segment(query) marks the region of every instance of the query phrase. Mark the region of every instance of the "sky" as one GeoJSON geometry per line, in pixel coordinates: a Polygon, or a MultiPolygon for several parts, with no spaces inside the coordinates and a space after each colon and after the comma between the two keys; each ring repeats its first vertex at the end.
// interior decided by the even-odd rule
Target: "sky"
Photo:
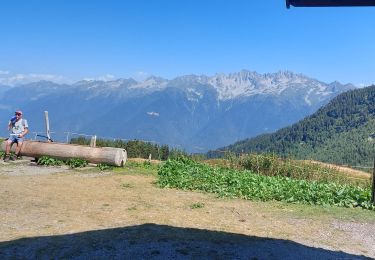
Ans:
{"type": "Polygon", "coordinates": [[[342,83],[352,83],[359,86],[375,83],[375,7],[307,8],[296,8],[286,9],[284,0],[106,0],[26,0],[0,0],[0,84],[14,84],[42,79],[69,83],[84,79],[98,79],[107,80],[130,77],[141,80],[153,75],[169,79],[187,74],[208,75],[237,72],[244,69],[261,73],[271,73],[284,70],[300,73],[328,83],[336,80],[342,83]]]}

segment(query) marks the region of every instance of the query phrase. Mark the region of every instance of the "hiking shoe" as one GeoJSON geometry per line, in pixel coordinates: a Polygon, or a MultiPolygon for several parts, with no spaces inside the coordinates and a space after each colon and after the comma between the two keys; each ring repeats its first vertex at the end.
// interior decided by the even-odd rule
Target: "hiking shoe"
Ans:
{"type": "Polygon", "coordinates": [[[10,156],[9,155],[5,155],[4,158],[4,162],[9,162],[10,158],[10,156]]]}
{"type": "Polygon", "coordinates": [[[22,160],[23,159],[21,155],[16,155],[16,160],[22,160]]]}
{"type": "Polygon", "coordinates": [[[10,155],[9,158],[11,161],[15,161],[15,159],[13,155],[10,155]]]}

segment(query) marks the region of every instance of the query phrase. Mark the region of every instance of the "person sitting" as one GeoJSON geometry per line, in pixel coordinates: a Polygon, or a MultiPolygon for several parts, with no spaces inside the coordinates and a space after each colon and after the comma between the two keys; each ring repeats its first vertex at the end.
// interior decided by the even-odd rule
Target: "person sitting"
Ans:
{"type": "Polygon", "coordinates": [[[16,160],[21,158],[20,153],[20,152],[24,138],[24,137],[28,132],[28,124],[26,119],[22,118],[23,113],[21,112],[23,111],[16,111],[14,117],[12,117],[8,124],[8,131],[10,131],[10,136],[7,141],[6,144],[6,151],[4,157],[4,161],[6,162],[10,160],[14,160],[15,158],[13,158],[10,154],[11,147],[15,142],[17,145],[15,152],[16,160]]]}

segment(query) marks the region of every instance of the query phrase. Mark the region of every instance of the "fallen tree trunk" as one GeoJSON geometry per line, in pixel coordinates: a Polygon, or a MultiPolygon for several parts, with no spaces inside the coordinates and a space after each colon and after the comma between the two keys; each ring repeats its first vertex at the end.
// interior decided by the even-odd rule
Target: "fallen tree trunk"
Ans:
{"type": "MultiPolygon", "coordinates": [[[[85,160],[91,163],[104,163],[117,166],[123,166],[127,159],[127,155],[126,150],[119,148],[105,147],[99,148],[72,144],[56,143],[48,143],[36,141],[24,141],[21,149],[20,154],[24,156],[39,158],[43,156],[49,156],[58,159],[62,160],[66,160],[72,158],[80,158],[85,160]]],[[[1,150],[5,152],[6,142],[5,140],[1,145],[1,150]]],[[[15,150],[16,144],[14,144],[12,148],[13,153],[15,150]]]]}

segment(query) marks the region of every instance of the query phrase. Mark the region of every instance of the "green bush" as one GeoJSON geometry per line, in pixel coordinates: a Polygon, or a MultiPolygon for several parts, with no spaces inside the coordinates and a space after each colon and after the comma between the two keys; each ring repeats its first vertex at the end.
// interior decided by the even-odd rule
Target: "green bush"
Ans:
{"type": "MultiPolygon", "coordinates": [[[[2,159],[5,155],[5,151],[0,151],[0,159],[2,159]]],[[[14,156],[14,153],[12,152],[10,152],[10,155],[14,156]]]]}
{"type": "Polygon", "coordinates": [[[51,166],[61,166],[64,162],[61,160],[47,156],[43,156],[39,158],[38,157],[37,163],[38,165],[51,166]]]}
{"type": "Polygon", "coordinates": [[[73,158],[69,159],[65,162],[66,164],[67,165],[71,168],[81,168],[86,167],[88,163],[87,162],[86,160],[78,158],[73,158]]]}
{"type": "Polygon", "coordinates": [[[150,161],[147,160],[143,162],[143,167],[147,169],[152,167],[152,165],[150,161]]]}
{"type": "Polygon", "coordinates": [[[111,170],[113,169],[113,166],[105,163],[99,163],[101,164],[97,164],[97,168],[98,167],[100,171],[111,170]]]}
{"type": "Polygon", "coordinates": [[[48,156],[43,156],[39,158],[38,157],[37,163],[38,165],[53,166],[60,166],[64,164],[64,163],[70,167],[71,168],[78,168],[87,166],[87,164],[88,164],[86,160],[78,158],[72,158],[65,161],[65,162],[61,160],[48,156]]]}

